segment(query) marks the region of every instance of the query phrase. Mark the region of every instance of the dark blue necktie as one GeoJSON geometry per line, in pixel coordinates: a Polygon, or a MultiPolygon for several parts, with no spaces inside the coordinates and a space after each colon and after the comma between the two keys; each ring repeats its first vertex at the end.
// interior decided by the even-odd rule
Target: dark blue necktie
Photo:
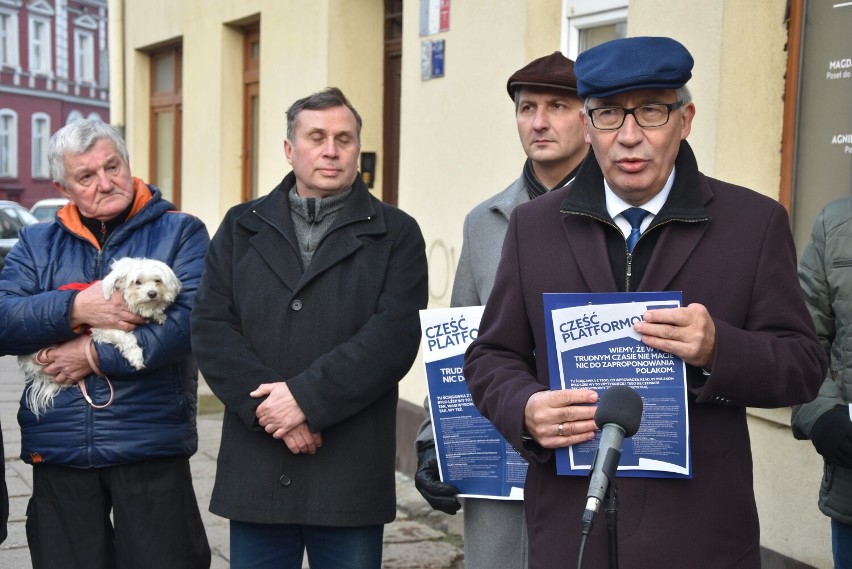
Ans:
{"type": "Polygon", "coordinates": [[[640,227],[643,220],[650,212],[641,208],[632,207],[622,212],[622,214],[629,223],[631,227],[631,231],[626,240],[627,247],[630,252],[632,252],[641,234],[640,227]]]}

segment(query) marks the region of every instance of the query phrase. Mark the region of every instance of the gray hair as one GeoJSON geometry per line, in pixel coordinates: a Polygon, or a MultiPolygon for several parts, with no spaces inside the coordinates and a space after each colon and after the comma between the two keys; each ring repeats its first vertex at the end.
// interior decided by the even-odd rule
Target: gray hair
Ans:
{"type": "Polygon", "coordinates": [[[362,124],[362,120],[359,114],[339,88],[335,87],[327,87],[326,89],[298,100],[291,105],[287,111],[287,139],[292,142],[294,138],[296,123],[299,114],[305,110],[323,110],[340,106],[344,106],[352,112],[356,120],[357,132],[359,140],[362,124]]]}
{"type": "MultiPolygon", "coordinates": [[[[678,100],[682,101],[684,105],[688,104],[692,102],[692,95],[688,87],[685,85],[676,90],[676,95],[678,100]]],[[[584,116],[588,115],[589,104],[589,100],[596,97],[590,96],[583,101],[585,102],[581,111],[584,116]]]]}
{"type": "Polygon", "coordinates": [[[97,120],[83,119],[78,119],[64,126],[51,136],[48,147],[48,161],[50,175],[55,183],[65,186],[66,181],[65,158],[67,154],[79,155],[88,151],[99,141],[104,139],[109,140],[125,161],[129,164],[129,157],[126,145],[119,132],[112,126],[97,120]]]}
{"type": "Polygon", "coordinates": [[[682,100],[684,105],[692,102],[692,95],[690,91],[686,85],[685,85],[675,91],[679,100],[682,100]]]}

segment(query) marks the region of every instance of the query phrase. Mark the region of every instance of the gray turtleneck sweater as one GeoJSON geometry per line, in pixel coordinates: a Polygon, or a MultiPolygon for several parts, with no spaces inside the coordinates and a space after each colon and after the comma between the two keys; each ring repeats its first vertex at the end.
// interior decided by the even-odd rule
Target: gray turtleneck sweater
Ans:
{"type": "Polygon", "coordinates": [[[325,198],[303,198],[297,195],[295,185],[289,192],[290,211],[298,241],[304,269],[308,266],[321,239],[333,223],[337,215],[352,192],[351,187],[341,192],[325,198]]]}

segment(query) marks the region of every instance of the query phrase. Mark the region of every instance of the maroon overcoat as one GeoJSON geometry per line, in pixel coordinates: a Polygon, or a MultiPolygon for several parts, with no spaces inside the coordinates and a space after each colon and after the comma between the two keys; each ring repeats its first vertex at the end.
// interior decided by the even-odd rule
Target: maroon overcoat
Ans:
{"type": "MultiPolygon", "coordinates": [[[[798,284],[795,252],[786,211],[776,201],[749,190],[699,174],[691,148],[683,141],[676,165],[675,183],[668,200],[638,244],[633,256],[646,255],[640,283],[630,291],[682,290],[684,302],[705,304],[716,325],[716,353],[710,376],[688,365],[688,402],[694,477],[690,480],[619,478],[619,569],[751,569],[760,567],[758,519],[753,491],[752,462],[745,407],[782,407],[814,399],[826,371],[825,355],[818,342],[798,284]]],[[[625,289],[623,239],[605,209],[602,173],[591,155],[573,184],[518,207],[511,218],[493,290],[487,304],[478,337],[466,354],[465,375],[476,406],[530,462],[525,488],[526,512],[530,542],[530,569],[561,569],[576,566],[588,478],[556,475],[552,451],[522,442],[524,407],[530,395],[549,386],[542,292],[612,292],[625,289]]],[[[607,531],[601,513],[586,546],[583,569],[607,569],[607,531]]]]}

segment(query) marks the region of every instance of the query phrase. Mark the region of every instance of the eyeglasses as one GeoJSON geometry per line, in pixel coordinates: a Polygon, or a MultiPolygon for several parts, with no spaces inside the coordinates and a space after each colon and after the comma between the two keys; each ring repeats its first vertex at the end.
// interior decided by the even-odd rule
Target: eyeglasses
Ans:
{"type": "Polygon", "coordinates": [[[631,108],[615,107],[602,107],[586,109],[594,128],[601,130],[617,130],[622,126],[627,115],[632,115],[640,127],[647,128],[663,126],[668,122],[671,111],[683,106],[684,100],[679,100],[673,103],[667,104],[658,103],[647,104],[631,108]]]}

